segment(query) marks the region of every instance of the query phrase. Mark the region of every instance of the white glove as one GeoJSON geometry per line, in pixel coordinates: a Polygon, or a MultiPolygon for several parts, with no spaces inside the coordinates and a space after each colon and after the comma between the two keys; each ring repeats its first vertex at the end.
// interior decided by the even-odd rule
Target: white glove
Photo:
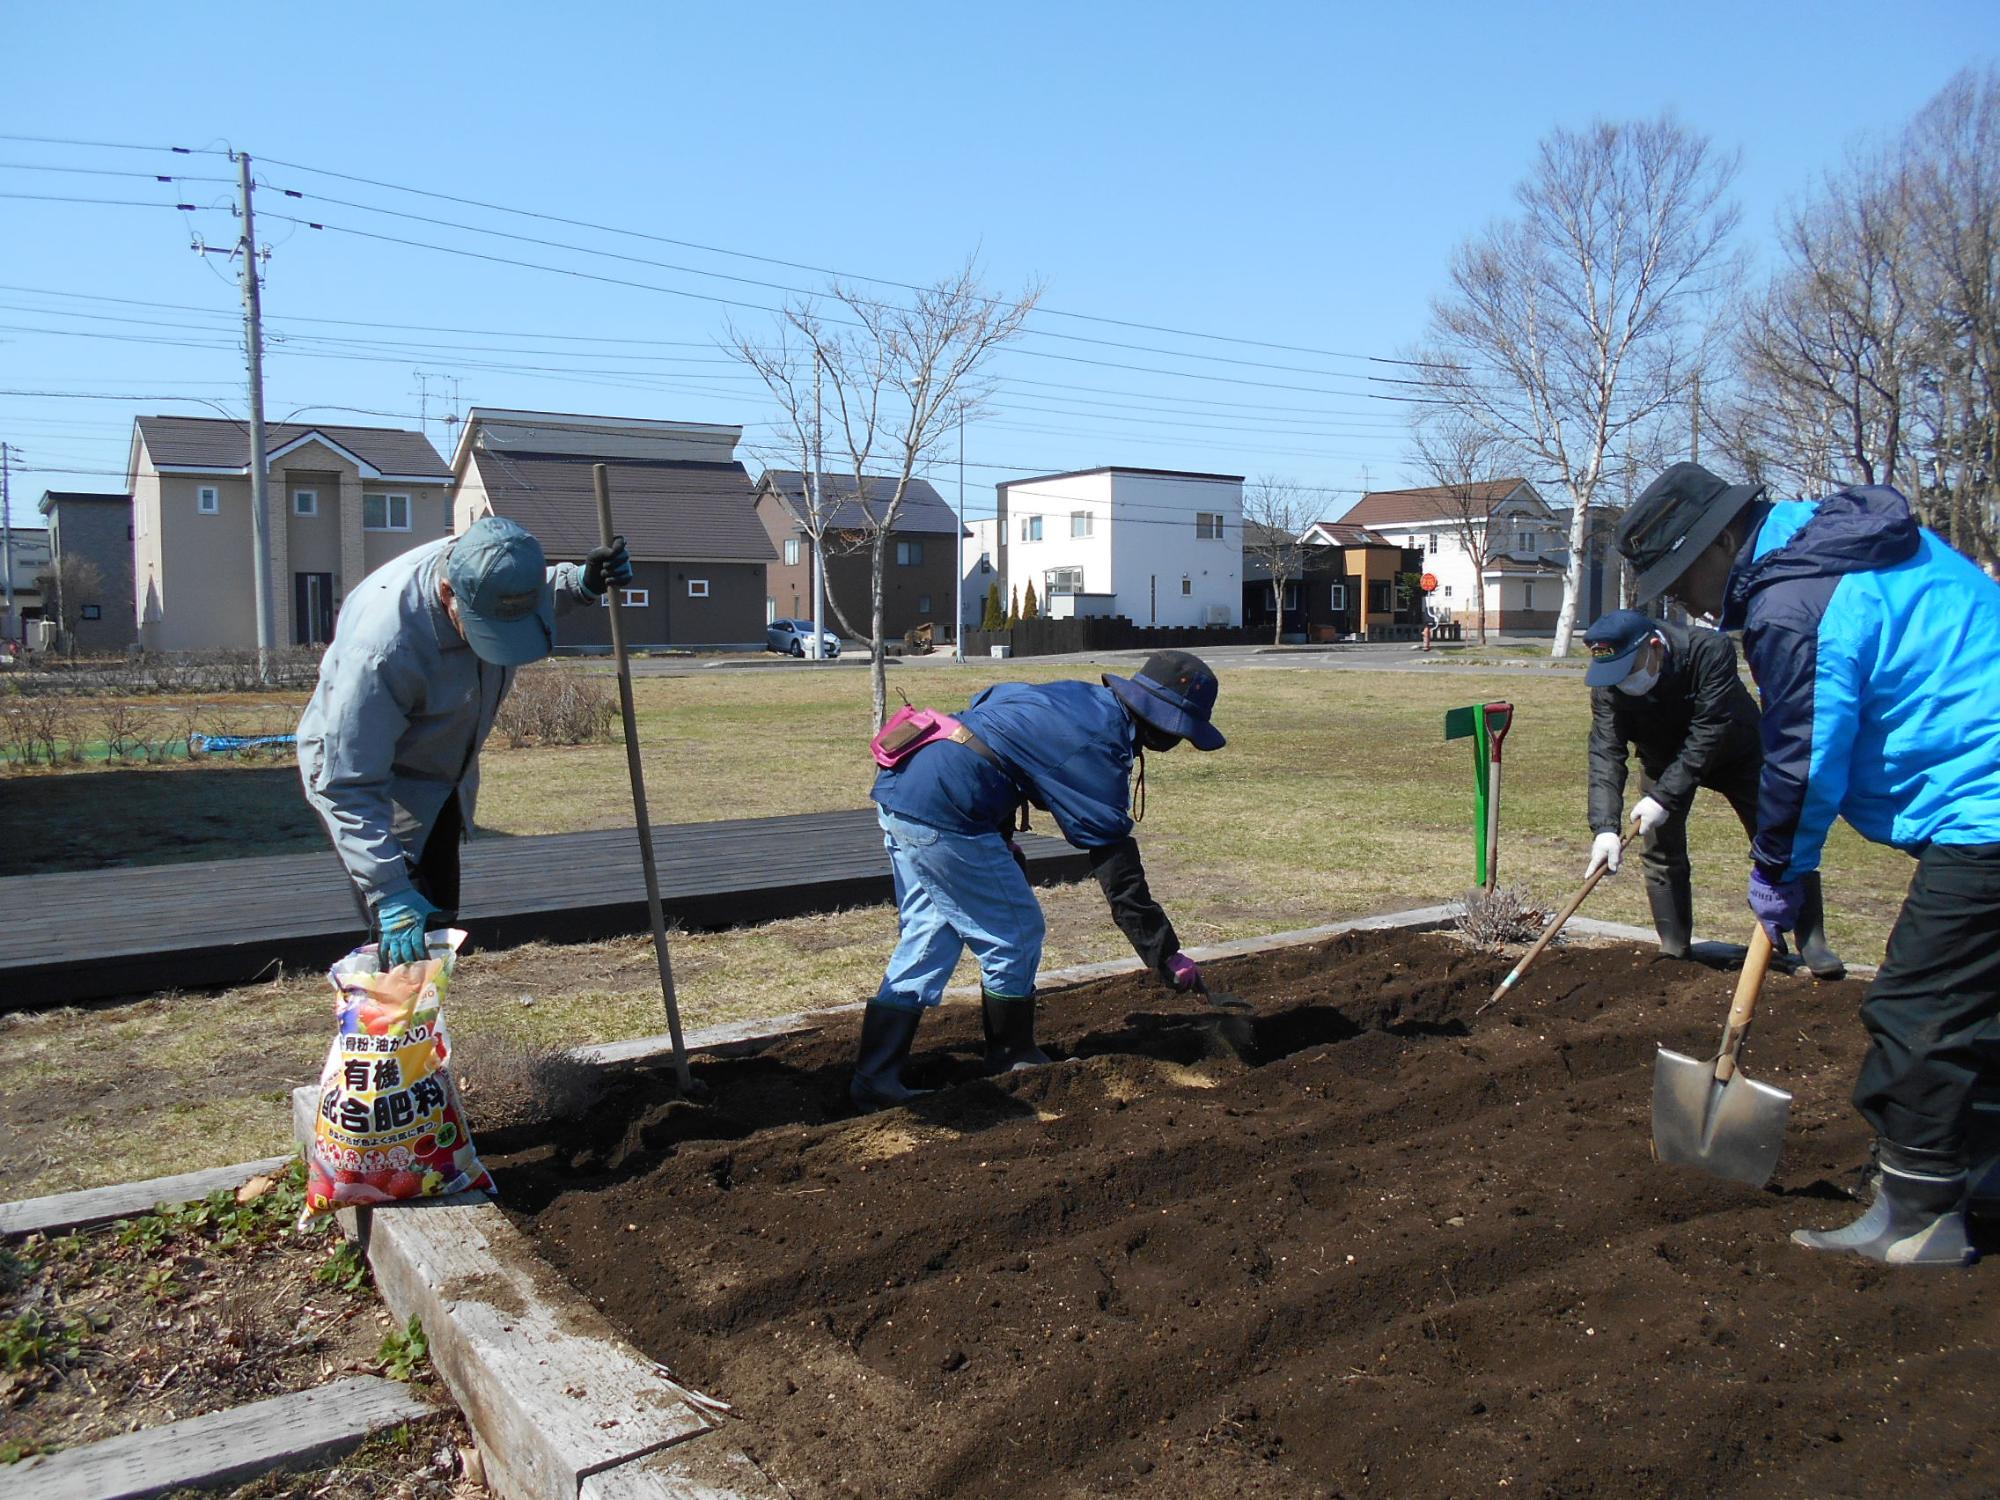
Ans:
{"type": "Polygon", "coordinates": [[[1590,857],[1585,874],[1586,879],[1596,874],[1600,867],[1615,875],[1619,871],[1621,860],[1621,838],[1615,831],[1596,834],[1592,844],[1590,857]]]}
{"type": "Polygon", "coordinates": [[[1642,836],[1651,833],[1668,821],[1669,813],[1663,806],[1648,795],[1640,799],[1633,809],[1632,820],[1638,824],[1638,831],[1642,836]]]}

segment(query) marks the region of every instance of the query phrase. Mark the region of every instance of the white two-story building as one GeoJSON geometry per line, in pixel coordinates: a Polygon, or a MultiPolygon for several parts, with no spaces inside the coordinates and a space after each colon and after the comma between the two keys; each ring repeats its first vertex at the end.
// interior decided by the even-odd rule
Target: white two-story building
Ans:
{"type": "Polygon", "coordinates": [[[1239,625],[1242,603],[1242,476],[1112,466],[1006,482],[997,486],[997,563],[1009,597],[1023,593],[1031,580],[1045,612],[1059,618],[1071,614],[1123,615],[1139,626],[1199,627],[1239,625]]]}
{"type": "Polygon", "coordinates": [[[1552,633],[1560,610],[1568,548],[1562,522],[1525,479],[1511,478],[1465,487],[1428,487],[1366,493],[1341,519],[1342,524],[1363,526],[1422,555],[1423,569],[1439,580],[1428,601],[1431,608],[1471,629],[1477,625],[1480,593],[1484,592],[1487,630],[1532,634],[1552,633]],[[1463,541],[1467,530],[1484,539],[1484,566],[1477,568],[1463,541]]]}

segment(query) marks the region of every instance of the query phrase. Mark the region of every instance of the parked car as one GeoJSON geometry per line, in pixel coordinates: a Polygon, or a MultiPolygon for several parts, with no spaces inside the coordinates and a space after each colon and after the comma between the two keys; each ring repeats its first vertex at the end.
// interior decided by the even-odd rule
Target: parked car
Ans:
{"type": "MultiPolygon", "coordinates": [[[[813,629],[811,621],[779,618],[772,621],[767,627],[766,649],[796,657],[805,657],[813,629]]],[[[821,655],[823,659],[834,659],[840,655],[840,640],[832,631],[822,631],[821,655]]]]}

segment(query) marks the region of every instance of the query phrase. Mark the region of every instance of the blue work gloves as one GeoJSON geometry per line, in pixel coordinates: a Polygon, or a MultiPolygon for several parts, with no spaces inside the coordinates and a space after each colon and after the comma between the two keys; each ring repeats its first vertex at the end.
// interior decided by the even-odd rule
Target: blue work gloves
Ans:
{"type": "Polygon", "coordinates": [[[634,570],[623,536],[615,536],[609,546],[599,546],[586,554],[582,572],[582,585],[595,596],[602,597],[613,583],[621,586],[630,585],[634,576],[634,570]]]}
{"type": "Polygon", "coordinates": [[[403,964],[420,961],[427,956],[425,937],[427,921],[440,910],[414,891],[410,890],[383,899],[376,908],[378,932],[378,966],[384,970],[403,964]]]}
{"type": "Polygon", "coordinates": [[[1781,881],[1770,878],[1762,867],[1755,867],[1751,875],[1748,890],[1748,904],[1780,952],[1785,951],[1781,934],[1797,930],[1806,893],[1804,880],[1781,881]]]}

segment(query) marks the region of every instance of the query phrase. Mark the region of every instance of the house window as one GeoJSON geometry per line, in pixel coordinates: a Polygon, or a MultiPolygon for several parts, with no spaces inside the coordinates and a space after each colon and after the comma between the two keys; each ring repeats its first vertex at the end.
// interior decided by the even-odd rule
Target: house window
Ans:
{"type": "Polygon", "coordinates": [[[1082,592],[1083,582],[1083,569],[1079,567],[1049,569],[1045,575],[1045,592],[1047,596],[1072,595],[1082,592]]]}
{"type": "Polygon", "coordinates": [[[1343,583],[1335,583],[1330,586],[1330,609],[1336,612],[1344,612],[1347,606],[1346,587],[1343,583]]]}
{"type": "Polygon", "coordinates": [[[1223,516],[1219,513],[1198,512],[1196,516],[1196,530],[1198,539],[1223,539],[1223,516]]]}
{"type": "Polygon", "coordinates": [[[1429,554],[1435,555],[1438,549],[1438,534],[1434,532],[1429,534],[1426,540],[1427,544],[1426,549],[1429,554]]]}
{"type": "Polygon", "coordinates": [[[919,541],[899,541],[896,545],[896,562],[898,566],[912,566],[921,565],[923,561],[923,543],[919,541]]]}
{"type": "Polygon", "coordinates": [[[1393,612],[1393,604],[1392,583],[1387,580],[1371,580],[1369,584],[1369,608],[1371,613],[1384,614],[1393,612]]]}
{"type": "Polygon", "coordinates": [[[917,601],[917,609],[920,614],[927,614],[931,612],[932,606],[932,597],[928,595],[920,595],[917,601]]]}
{"type": "Polygon", "coordinates": [[[1191,578],[1187,575],[1183,575],[1181,582],[1181,594],[1185,597],[1191,596],[1192,592],[1192,585],[1191,578]]]}
{"type": "Polygon", "coordinates": [[[1023,516],[1020,525],[1020,541],[1025,542],[1038,541],[1042,539],[1042,516],[1023,516]]]}
{"type": "Polygon", "coordinates": [[[1524,586],[1524,609],[1533,609],[1534,605],[1533,586],[1532,582],[1526,582],[1524,586]]]}
{"type": "Polygon", "coordinates": [[[1094,520],[1093,513],[1086,511],[1071,512],[1071,537],[1076,538],[1085,538],[1093,536],[1094,520]]]}
{"type": "Polygon", "coordinates": [[[775,609],[775,598],[767,595],[766,604],[766,620],[767,626],[774,622],[776,618],[775,609]]]}
{"type": "Polygon", "coordinates": [[[707,598],[711,595],[709,581],[705,579],[688,579],[688,598],[707,598]]]}
{"type": "Polygon", "coordinates": [[[102,620],[102,609],[100,604],[86,604],[81,607],[80,618],[87,621],[102,620]]]}
{"type": "MultiPolygon", "coordinates": [[[[619,593],[621,608],[644,608],[650,605],[650,590],[643,588],[620,588],[619,593]]],[[[609,608],[611,594],[607,593],[599,596],[600,607],[609,608]]]]}
{"type": "Polygon", "coordinates": [[[1449,583],[1442,585],[1442,597],[1450,600],[1453,596],[1453,586],[1449,583]]]}
{"type": "Polygon", "coordinates": [[[788,566],[797,566],[800,560],[801,546],[799,539],[795,538],[785,539],[784,548],[784,563],[788,566]]]}
{"type": "Polygon", "coordinates": [[[202,514],[219,514],[219,489],[213,486],[200,486],[197,492],[197,511],[202,514]]]}
{"type": "Polygon", "coordinates": [[[311,517],[318,515],[316,490],[298,490],[293,493],[294,515],[304,517],[311,517]]]}
{"type": "Polygon", "coordinates": [[[362,499],[363,529],[375,531],[407,531],[411,530],[409,494],[364,493],[362,499]]]}

